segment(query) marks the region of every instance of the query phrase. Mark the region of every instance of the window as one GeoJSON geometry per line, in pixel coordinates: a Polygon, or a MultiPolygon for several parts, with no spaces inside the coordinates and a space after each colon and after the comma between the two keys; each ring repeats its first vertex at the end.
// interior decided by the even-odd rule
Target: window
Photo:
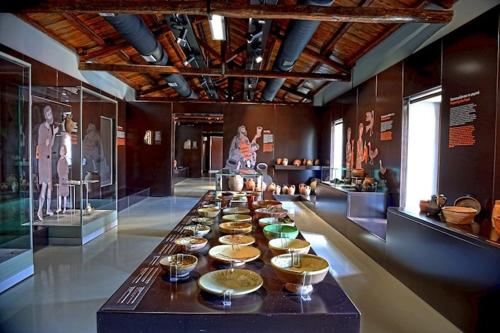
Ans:
{"type": "Polygon", "coordinates": [[[420,200],[430,198],[430,196],[437,193],[439,149],[439,118],[441,98],[441,91],[439,90],[427,94],[418,96],[408,100],[405,116],[405,142],[403,154],[403,173],[401,206],[413,210],[418,208],[420,200]]]}
{"type": "Polygon", "coordinates": [[[331,138],[331,166],[333,167],[333,171],[330,175],[330,181],[336,178],[341,179],[342,177],[342,170],[343,148],[343,119],[339,119],[332,123],[331,138]]]}

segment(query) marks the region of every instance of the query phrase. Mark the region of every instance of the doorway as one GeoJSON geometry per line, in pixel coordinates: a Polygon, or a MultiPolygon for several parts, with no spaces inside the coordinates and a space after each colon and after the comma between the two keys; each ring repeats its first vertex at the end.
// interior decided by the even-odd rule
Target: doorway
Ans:
{"type": "Polygon", "coordinates": [[[435,89],[432,91],[418,95],[407,99],[403,120],[403,150],[401,202],[401,206],[413,210],[418,209],[420,200],[426,199],[430,199],[431,195],[437,194],[439,155],[439,135],[441,96],[441,89],[435,89]]]}

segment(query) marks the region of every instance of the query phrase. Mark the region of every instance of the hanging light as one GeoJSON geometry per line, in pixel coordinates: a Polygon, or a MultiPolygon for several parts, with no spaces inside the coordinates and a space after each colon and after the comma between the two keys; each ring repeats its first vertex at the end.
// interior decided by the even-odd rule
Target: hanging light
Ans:
{"type": "Polygon", "coordinates": [[[225,22],[224,17],[219,15],[213,14],[208,17],[209,21],[210,29],[213,41],[214,40],[226,40],[225,26],[225,22]]]}

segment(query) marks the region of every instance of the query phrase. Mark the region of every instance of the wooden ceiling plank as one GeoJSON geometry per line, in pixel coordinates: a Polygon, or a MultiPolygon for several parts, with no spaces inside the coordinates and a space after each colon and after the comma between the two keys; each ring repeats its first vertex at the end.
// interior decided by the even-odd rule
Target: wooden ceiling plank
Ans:
{"type": "Polygon", "coordinates": [[[62,16],[76,29],[96,43],[98,45],[102,46],[106,45],[106,41],[102,38],[86,24],[80,20],[76,14],[67,13],[63,13],[62,16]]]}
{"type": "Polygon", "coordinates": [[[241,77],[279,78],[305,79],[335,81],[347,81],[351,79],[348,75],[338,74],[301,73],[297,72],[285,72],[263,71],[247,70],[231,69],[224,72],[219,68],[205,68],[201,69],[187,68],[177,68],[173,66],[150,65],[130,64],[110,64],[92,63],[80,62],[79,67],[80,70],[106,71],[113,72],[130,72],[156,74],[178,74],[188,76],[210,76],[241,77]]]}
{"type": "Polygon", "coordinates": [[[221,99],[217,100],[197,100],[181,98],[156,97],[149,97],[145,96],[143,97],[139,96],[136,100],[147,101],[164,102],[169,103],[173,102],[180,103],[191,103],[198,104],[202,103],[213,104],[232,104],[255,105],[255,104],[260,105],[264,104],[267,105],[302,105],[309,104],[311,103],[293,102],[283,102],[279,101],[271,102],[257,101],[235,100],[229,101],[231,100],[225,100],[221,99]]]}
{"type": "Polygon", "coordinates": [[[448,10],[432,10],[409,8],[352,7],[338,6],[327,7],[308,5],[285,5],[277,6],[264,4],[243,6],[238,3],[228,3],[221,1],[212,1],[208,7],[206,1],[146,0],[117,1],[113,0],[86,1],[64,0],[46,0],[44,1],[31,1],[27,2],[3,1],[0,5],[0,11],[17,12],[21,10],[35,12],[52,12],[63,13],[67,12],[98,13],[106,12],[140,14],[175,14],[198,15],[216,14],[230,18],[290,19],[336,22],[381,23],[380,24],[417,22],[426,23],[449,23],[453,16],[453,12],[448,10]]]}

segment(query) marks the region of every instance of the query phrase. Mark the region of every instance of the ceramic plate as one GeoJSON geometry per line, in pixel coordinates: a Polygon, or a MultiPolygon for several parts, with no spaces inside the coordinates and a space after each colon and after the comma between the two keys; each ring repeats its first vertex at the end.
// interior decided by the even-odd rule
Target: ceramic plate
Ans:
{"type": "Polygon", "coordinates": [[[195,225],[189,225],[183,228],[186,230],[190,232],[195,236],[203,236],[209,233],[210,231],[210,227],[205,225],[199,224],[195,225]]]}
{"type": "Polygon", "coordinates": [[[251,246],[220,245],[214,247],[209,250],[209,256],[220,261],[224,262],[243,263],[255,260],[259,257],[261,253],[259,249],[251,246]]]}
{"type": "Polygon", "coordinates": [[[244,295],[258,290],[263,284],[263,280],[259,274],[250,270],[244,269],[226,269],[209,272],[205,274],[199,279],[198,283],[201,289],[212,294],[219,295],[223,295],[224,291],[231,289],[233,291],[232,295],[235,296],[244,295]]]}
{"type": "Polygon", "coordinates": [[[180,246],[186,247],[187,250],[191,251],[195,251],[201,249],[207,244],[208,240],[202,237],[190,236],[192,237],[182,237],[175,240],[175,244],[179,245],[180,246]]]}
{"type": "Polygon", "coordinates": [[[252,217],[250,215],[242,214],[230,214],[226,215],[223,215],[222,218],[223,221],[232,222],[250,222],[252,221],[252,217]]]}
{"type": "Polygon", "coordinates": [[[243,207],[229,207],[231,208],[226,208],[223,210],[223,214],[225,215],[232,214],[248,214],[250,213],[250,209],[243,207]]]}
{"type": "MultiPolygon", "coordinates": [[[[238,192],[224,191],[227,192],[231,192],[233,195],[232,202],[247,202],[246,195],[246,193],[242,192],[238,192]]],[[[220,193],[217,193],[217,200],[219,200],[220,201],[222,196],[222,192],[218,192],[220,193]]]]}
{"type": "Polygon", "coordinates": [[[219,224],[219,229],[222,233],[231,234],[241,234],[250,233],[252,230],[252,224],[251,224],[247,222],[227,222],[219,224]]]}
{"type": "Polygon", "coordinates": [[[222,244],[231,245],[241,245],[239,246],[249,245],[253,244],[255,242],[255,238],[251,236],[239,234],[240,235],[226,235],[219,238],[219,242],[222,244]]]}

